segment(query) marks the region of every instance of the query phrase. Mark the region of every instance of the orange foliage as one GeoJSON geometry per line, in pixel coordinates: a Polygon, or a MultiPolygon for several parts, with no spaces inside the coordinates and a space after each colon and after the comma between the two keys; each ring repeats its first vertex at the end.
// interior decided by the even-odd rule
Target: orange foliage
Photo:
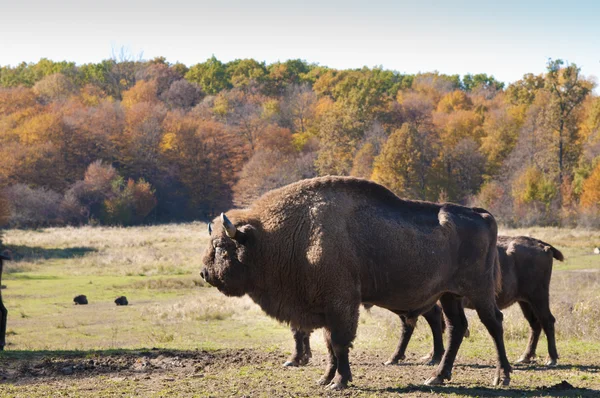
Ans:
{"type": "Polygon", "coordinates": [[[153,103],[158,101],[157,94],[157,85],[155,81],[147,81],[141,80],[136,83],[133,87],[126,91],[122,95],[122,103],[124,107],[129,108],[137,104],[145,102],[149,103],[153,103]]]}
{"type": "Polygon", "coordinates": [[[580,204],[583,209],[593,209],[600,212],[600,161],[596,166],[593,170],[590,176],[585,180],[583,184],[583,188],[580,200],[580,204]]]}
{"type": "Polygon", "coordinates": [[[473,102],[465,92],[457,90],[445,95],[438,104],[437,110],[438,112],[449,113],[460,110],[471,110],[473,106],[473,102]]]}

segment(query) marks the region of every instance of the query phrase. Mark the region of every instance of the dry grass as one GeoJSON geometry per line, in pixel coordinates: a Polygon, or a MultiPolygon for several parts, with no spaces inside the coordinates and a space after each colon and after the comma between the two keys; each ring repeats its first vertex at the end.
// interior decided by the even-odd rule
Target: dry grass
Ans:
{"type": "MultiPolygon", "coordinates": [[[[198,279],[202,252],[208,237],[204,223],[133,228],[55,228],[36,231],[7,230],[5,239],[18,260],[6,263],[4,299],[9,311],[7,352],[0,354],[0,375],[4,360],[19,361],[43,350],[64,350],[68,353],[93,350],[135,349],[157,347],[184,352],[221,349],[236,351],[244,348],[268,355],[270,359],[245,366],[212,367],[206,379],[181,378],[183,384],[174,383],[170,395],[182,395],[191,380],[202,388],[208,388],[217,380],[244,380],[257,392],[267,379],[271,386],[260,395],[283,395],[282,386],[291,385],[295,395],[315,396],[323,392],[304,382],[306,377],[315,378],[320,373],[326,352],[321,333],[314,333],[311,341],[315,354],[314,365],[296,373],[274,371],[293,346],[289,328],[269,318],[248,297],[228,298],[198,279]],[[86,294],[91,303],[87,306],[74,306],[71,299],[78,294],[86,294]],[[112,301],[119,295],[126,295],[130,303],[128,307],[116,307],[112,301]]],[[[547,377],[544,372],[515,373],[515,384],[523,386],[550,385],[565,379],[581,378],[580,385],[600,388],[600,382],[587,370],[600,354],[600,329],[597,324],[600,314],[600,257],[587,254],[600,237],[600,231],[533,229],[502,231],[506,235],[530,234],[558,247],[568,258],[564,263],[556,262],[551,289],[551,306],[557,321],[558,347],[562,363],[571,364],[547,377]]],[[[379,308],[373,308],[370,312],[362,311],[353,356],[358,385],[366,386],[379,383],[383,395],[390,393],[389,386],[397,388],[396,374],[406,374],[405,382],[418,382],[429,369],[410,369],[419,374],[417,381],[406,369],[399,371],[381,370],[380,365],[394,349],[399,335],[398,316],[379,308]]],[[[494,350],[489,336],[473,311],[468,311],[472,336],[462,344],[457,363],[493,364],[494,350]]],[[[505,310],[505,335],[509,359],[515,360],[526,346],[528,327],[518,306],[505,310]]],[[[408,349],[408,361],[414,363],[431,348],[431,335],[426,322],[420,321],[408,349]]],[[[491,368],[459,367],[455,367],[458,384],[489,382],[491,368]]],[[[143,379],[130,382],[130,389],[117,384],[110,393],[134,395],[142,388],[157,391],[143,379]]],[[[29,387],[13,384],[8,391],[15,395],[43,394],[41,384],[32,383],[29,387]]],[[[242,395],[248,388],[235,389],[227,381],[217,386],[210,395],[242,395]]],[[[91,395],[78,388],[88,385],[81,378],[68,383],[74,394],[91,395]]],[[[541,358],[546,355],[546,342],[542,337],[537,350],[541,358]]],[[[100,376],[88,378],[91,385],[102,384],[100,376]]],[[[489,395],[491,390],[475,390],[476,395],[489,395]]],[[[458,391],[457,396],[470,395],[469,391],[458,391]]],[[[359,396],[369,396],[368,392],[354,391],[359,396]]],[[[416,389],[416,396],[427,395],[416,389]]]]}
{"type": "Polygon", "coordinates": [[[15,267],[30,267],[32,271],[40,263],[59,262],[60,269],[75,275],[141,275],[145,276],[160,275],[182,275],[199,272],[201,264],[201,255],[207,238],[206,223],[192,223],[132,228],[112,227],[51,228],[36,230],[13,230],[7,231],[4,243],[11,248],[18,261],[8,264],[8,273],[15,267]],[[58,261],[66,259],[70,261],[58,261]]]}

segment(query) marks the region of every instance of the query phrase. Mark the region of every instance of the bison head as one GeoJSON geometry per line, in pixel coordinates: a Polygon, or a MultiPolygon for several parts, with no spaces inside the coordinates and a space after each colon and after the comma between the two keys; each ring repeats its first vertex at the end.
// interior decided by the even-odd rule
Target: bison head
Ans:
{"type": "Polygon", "coordinates": [[[210,284],[216,287],[223,293],[229,296],[242,296],[248,292],[249,269],[244,263],[247,251],[247,245],[250,235],[251,226],[245,226],[238,229],[222,212],[221,216],[214,220],[214,224],[209,224],[210,243],[206,249],[203,260],[204,267],[200,273],[203,279],[210,284]]]}

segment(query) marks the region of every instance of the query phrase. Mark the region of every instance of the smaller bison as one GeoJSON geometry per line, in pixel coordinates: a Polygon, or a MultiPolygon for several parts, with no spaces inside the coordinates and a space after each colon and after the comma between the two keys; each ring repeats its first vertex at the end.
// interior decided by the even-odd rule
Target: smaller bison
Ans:
{"type": "Polygon", "coordinates": [[[114,301],[117,306],[126,306],[128,305],[128,301],[126,297],[125,296],[121,296],[117,298],[116,297],[115,301],[114,301]]]}
{"type": "Polygon", "coordinates": [[[76,305],[87,305],[88,303],[87,297],[84,295],[79,295],[75,297],[74,298],[73,300],[76,305]]]}
{"type": "MultiPolygon", "coordinates": [[[[497,298],[499,308],[504,309],[518,302],[525,317],[530,325],[530,337],[526,350],[517,362],[522,363],[530,363],[536,356],[536,348],[542,328],[547,336],[549,356],[545,365],[554,366],[559,358],[556,347],[554,325],[555,319],[550,310],[549,301],[549,288],[554,258],[560,261],[564,260],[563,254],[551,245],[540,240],[524,236],[513,237],[499,236],[497,244],[502,274],[502,289],[497,298]]],[[[444,353],[444,348],[442,336],[444,325],[441,308],[437,305],[422,315],[428,323],[433,333],[433,351],[427,356],[423,358],[431,365],[439,363],[444,353]]],[[[296,344],[295,351],[284,365],[289,366],[297,366],[305,364],[310,357],[309,332],[292,330],[296,344]]],[[[392,365],[405,359],[405,352],[416,325],[416,319],[411,319],[400,315],[402,330],[400,340],[396,350],[392,356],[385,364],[392,365]]],[[[471,302],[464,300],[463,305],[467,308],[472,308],[471,302]]]]}
{"type": "MultiPolygon", "coordinates": [[[[5,340],[7,323],[7,318],[8,312],[2,301],[1,288],[0,290],[0,351],[4,350],[6,344],[5,340]]],[[[0,253],[0,286],[1,284],[1,280],[3,268],[3,261],[12,259],[7,255],[3,253],[0,253]]]]}

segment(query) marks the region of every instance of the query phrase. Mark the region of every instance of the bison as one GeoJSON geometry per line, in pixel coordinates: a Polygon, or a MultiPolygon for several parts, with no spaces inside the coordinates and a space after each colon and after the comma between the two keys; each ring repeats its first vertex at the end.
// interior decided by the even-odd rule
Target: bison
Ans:
{"type": "Polygon", "coordinates": [[[348,357],[356,332],[360,303],[369,303],[412,318],[431,309],[439,299],[450,326],[450,343],[439,366],[425,384],[434,385],[450,379],[452,367],[467,326],[460,297],[468,297],[495,342],[498,355],[498,366],[494,383],[509,384],[511,368],[506,357],[503,336],[502,315],[495,302],[496,285],[499,274],[496,243],[497,225],[492,215],[485,210],[455,205],[403,200],[381,185],[361,179],[328,176],[305,180],[266,193],[247,209],[233,210],[216,218],[209,229],[210,241],[205,251],[201,277],[227,296],[242,296],[246,294],[270,316],[287,323],[296,330],[310,330],[323,327],[329,358],[325,373],[318,382],[333,389],[345,388],[352,377],[348,357]]]}
{"type": "MultiPolygon", "coordinates": [[[[549,299],[549,292],[553,262],[553,258],[561,261],[565,260],[563,254],[551,245],[540,240],[524,236],[513,237],[498,236],[498,250],[502,274],[502,288],[497,298],[497,303],[500,309],[505,309],[517,302],[530,326],[530,334],[527,348],[517,362],[522,363],[530,363],[536,356],[537,344],[542,328],[546,334],[548,347],[548,358],[545,365],[552,366],[556,365],[559,357],[556,348],[554,324],[555,319],[550,310],[549,299]]],[[[427,320],[432,330],[434,337],[434,347],[431,359],[432,363],[439,362],[444,351],[441,335],[442,335],[441,321],[439,307],[423,315],[427,320]]],[[[402,319],[402,332],[398,348],[386,364],[394,364],[405,357],[404,353],[414,329],[414,324],[402,319]]],[[[468,308],[474,308],[468,300],[464,300],[463,305],[468,308]]]]}
{"type": "MultiPolygon", "coordinates": [[[[0,289],[0,351],[4,350],[6,344],[5,337],[6,337],[7,319],[8,312],[6,308],[3,303],[2,299],[1,288],[0,289]]],[[[1,280],[3,269],[3,261],[12,259],[9,256],[3,253],[0,253],[0,286],[1,284],[1,280]]]]}
{"type": "Polygon", "coordinates": [[[128,301],[126,297],[127,296],[118,296],[114,301],[117,306],[126,306],[128,305],[128,301]]]}
{"type": "MultiPolygon", "coordinates": [[[[502,288],[497,298],[497,304],[502,310],[518,302],[524,315],[530,324],[530,337],[526,350],[517,362],[528,363],[535,357],[538,340],[542,329],[546,332],[549,353],[546,365],[551,366],[556,365],[558,357],[555,340],[554,327],[555,319],[549,309],[549,288],[553,262],[553,258],[561,261],[565,260],[563,254],[551,245],[540,240],[523,236],[513,237],[499,236],[497,244],[502,274],[502,288]]],[[[436,304],[431,310],[423,314],[433,333],[433,352],[423,358],[432,365],[439,363],[444,353],[442,334],[444,327],[441,308],[436,304]]],[[[292,330],[295,342],[295,350],[283,366],[298,366],[307,363],[311,355],[309,338],[312,331],[292,330]]],[[[396,364],[405,358],[405,352],[415,327],[415,322],[401,315],[401,336],[396,351],[385,364],[389,365],[396,364]]],[[[473,308],[466,299],[463,304],[468,308],[473,308]]]]}
{"type": "Polygon", "coordinates": [[[79,296],[75,296],[73,300],[76,306],[77,305],[87,305],[88,303],[87,297],[84,295],[77,295],[79,296]]]}

